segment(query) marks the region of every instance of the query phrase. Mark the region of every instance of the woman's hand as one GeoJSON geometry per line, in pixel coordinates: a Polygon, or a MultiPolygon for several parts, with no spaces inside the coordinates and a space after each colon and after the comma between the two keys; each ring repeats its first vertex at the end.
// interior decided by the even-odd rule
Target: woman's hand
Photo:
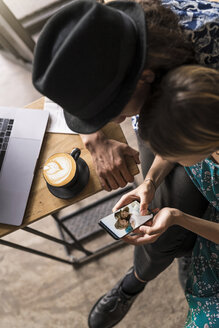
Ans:
{"type": "Polygon", "coordinates": [[[124,241],[130,244],[136,245],[137,246],[141,245],[155,242],[169,227],[175,224],[175,219],[180,215],[180,211],[176,209],[172,208],[166,208],[168,207],[161,209],[154,217],[152,221],[150,221],[150,225],[149,227],[148,222],[144,225],[134,231],[135,236],[129,235],[123,238],[124,241]]]}
{"type": "Polygon", "coordinates": [[[166,208],[161,209],[154,217],[152,221],[152,225],[150,227],[146,226],[142,226],[139,228],[140,232],[151,236],[154,235],[160,236],[163,233],[171,226],[175,224],[175,219],[178,213],[180,213],[180,211],[176,209],[172,208],[164,207],[166,208]]]}
{"type": "Polygon", "coordinates": [[[146,215],[147,213],[148,206],[154,198],[155,190],[154,186],[149,179],[145,181],[135,189],[124,195],[121,198],[116,204],[113,209],[113,212],[137,199],[140,203],[140,214],[142,215],[146,215]]]}

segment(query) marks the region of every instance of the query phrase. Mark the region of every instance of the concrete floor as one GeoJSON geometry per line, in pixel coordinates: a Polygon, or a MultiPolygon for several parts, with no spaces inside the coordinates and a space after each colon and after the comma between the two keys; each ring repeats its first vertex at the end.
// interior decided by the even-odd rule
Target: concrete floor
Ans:
{"type": "MultiPolygon", "coordinates": [[[[71,266],[6,247],[1,245],[0,262],[0,298],[1,302],[0,311],[0,328],[87,328],[87,318],[90,310],[96,300],[113,286],[124,274],[132,264],[133,258],[133,246],[126,246],[115,251],[76,270],[71,266]]],[[[145,290],[137,299],[129,313],[117,327],[122,328],[179,328],[183,326],[187,310],[187,305],[177,277],[177,265],[175,261],[168,269],[148,285],[145,290]]],[[[0,55],[0,106],[17,106],[21,107],[37,99],[41,96],[33,87],[31,83],[31,73],[23,67],[11,61],[0,55]]],[[[23,231],[18,231],[4,238],[45,252],[52,253],[57,256],[67,258],[64,248],[49,241],[23,231]]],[[[47,217],[32,225],[31,227],[59,237],[57,228],[51,217],[47,217]]],[[[137,148],[136,141],[128,119],[122,126],[130,145],[137,148]]],[[[107,240],[111,241],[110,237],[104,235],[90,242],[88,247],[95,249],[107,240]]],[[[100,193],[93,198],[97,199],[106,193],[100,193]]],[[[141,174],[136,179],[141,182],[141,174]]],[[[85,205],[81,203],[77,207],[85,205]]]]}

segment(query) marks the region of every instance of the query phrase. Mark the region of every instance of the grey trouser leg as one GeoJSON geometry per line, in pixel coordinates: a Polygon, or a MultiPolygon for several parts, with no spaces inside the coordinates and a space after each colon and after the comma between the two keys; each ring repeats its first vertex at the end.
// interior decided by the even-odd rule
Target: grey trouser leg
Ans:
{"type": "MultiPolygon", "coordinates": [[[[190,254],[194,245],[196,238],[195,234],[177,225],[171,227],[159,237],[157,241],[153,243],[135,247],[134,258],[134,265],[136,273],[142,280],[149,281],[153,279],[169,266],[175,258],[190,254]]],[[[151,205],[151,208],[162,208],[167,206],[180,209],[184,212],[198,217],[202,217],[208,205],[208,202],[195,186],[181,165],[177,165],[170,173],[156,191],[155,197],[151,205]]],[[[153,161],[154,155],[137,135],[139,145],[140,157],[143,174],[145,176],[153,161]]]]}

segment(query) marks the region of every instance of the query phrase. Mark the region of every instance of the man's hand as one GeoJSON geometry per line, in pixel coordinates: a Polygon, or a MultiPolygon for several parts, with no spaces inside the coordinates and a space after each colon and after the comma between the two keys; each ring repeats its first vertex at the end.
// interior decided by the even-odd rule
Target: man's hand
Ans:
{"type": "Polygon", "coordinates": [[[111,139],[107,139],[102,132],[98,131],[98,132],[92,135],[82,135],[82,140],[84,141],[85,145],[90,152],[91,153],[95,169],[99,177],[101,184],[104,190],[110,191],[116,189],[120,187],[124,187],[128,182],[133,182],[134,178],[132,174],[129,171],[126,162],[125,155],[133,157],[137,165],[140,163],[139,158],[139,153],[135,150],[126,144],[111,139]]]}

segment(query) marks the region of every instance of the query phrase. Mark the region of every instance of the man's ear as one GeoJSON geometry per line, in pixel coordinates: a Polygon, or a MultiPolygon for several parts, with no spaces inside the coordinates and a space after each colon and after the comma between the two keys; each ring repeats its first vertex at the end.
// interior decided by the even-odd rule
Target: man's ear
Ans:
{"type": "Polygon", "coordinates": [[[145,83],[148,84],[152,84],[150,83],[154,82],[155,78],[155,73],[151,70],[149,69],[145,69],[142,73],[142,74],[139,81],[140,83],[145,84],[145,83]]]}

